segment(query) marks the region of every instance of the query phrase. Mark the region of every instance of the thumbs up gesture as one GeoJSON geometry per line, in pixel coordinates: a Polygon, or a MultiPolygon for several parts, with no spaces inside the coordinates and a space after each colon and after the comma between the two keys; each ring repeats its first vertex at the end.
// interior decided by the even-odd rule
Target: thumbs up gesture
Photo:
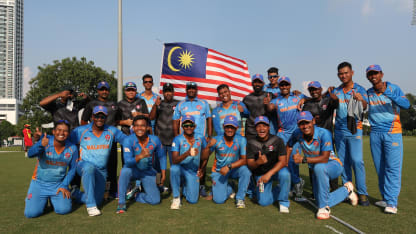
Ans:
{"type": "Polygon", "coordinates": [[[48,140],[47,135],[45,132],[44,135],[41,141],[41,145],[44,147],[46,147],[48,144],[49,142],[49,138],[48,140]]]}
{"type": "Polygon", "coordinates": [[[159,96],[157,96],[157,98],[155,102],[155,105],[158,106],[161,104],[161,97],[159,96]]]}
{"type": "Polygon", "coordinates": [[[297,150],[296,148],[296,154],[292,154],[294,155],[292,156],[295,163],[297,164],[302,163],[302,161],[303,157],[301,155],[298,148],[297,150]]]}
{"type": "Polygon", "coordinates": [[[260,165],[264,164],[268,162],[268,160],[266,156],[267,155],[261,154],[261,151],[259,151],[258,158],[256,161],[257,164],[260,165]]]}
{"type": "Polygon", "coordinates": [[[267,93],[267,96],[264,98],[263,103],[263,104],[268,105],[270,103],[271,99],[270,93],[267,93]]]}

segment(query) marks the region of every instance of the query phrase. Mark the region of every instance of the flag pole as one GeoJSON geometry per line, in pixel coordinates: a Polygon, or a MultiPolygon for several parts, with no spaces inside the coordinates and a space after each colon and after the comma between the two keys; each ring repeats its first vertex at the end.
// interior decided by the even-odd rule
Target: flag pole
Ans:
{"type": "Polygon", "coordinates": [[[117,86],[117,101],[121,101],[123,96],[122,90],[123,82],[123,60],[122,55],[123,57],[122,38],[122,0],[118,0],[118,70],[117,75],[118,73],[117,81],[118,79],[117,86]]]}

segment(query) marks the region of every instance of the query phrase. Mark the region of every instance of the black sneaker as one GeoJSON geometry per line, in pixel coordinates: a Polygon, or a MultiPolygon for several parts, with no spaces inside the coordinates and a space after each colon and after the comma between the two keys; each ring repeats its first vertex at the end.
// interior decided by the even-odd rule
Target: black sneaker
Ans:
{"type": "Polygon", "coordinates": [[[364,206],[369,206],[370,204],[370,203],[366,195],[359,195],[359,205],[364,206]]]}

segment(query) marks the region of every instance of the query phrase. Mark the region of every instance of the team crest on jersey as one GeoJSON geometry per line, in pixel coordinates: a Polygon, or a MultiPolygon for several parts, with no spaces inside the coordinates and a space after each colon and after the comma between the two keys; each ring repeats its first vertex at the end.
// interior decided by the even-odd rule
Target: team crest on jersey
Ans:
{"type": "Polygon", "coordinates": [[[141,107],[141,105],[136,105],[136,109],[140,109],[141,107]]]}
{"type": "Polygon", "coordinates": [[[328,109],[327,108],[327,105],[323,105],[322,108],[324,110],[328,109]]]}
{"type": "Polygon", "coordinates": [[[223,110],[219,110],[218,113],[221,113],[222,111],[223,110]]]}
{"type": "Polygon", "coordinates": [[[84,141],[88,141],[92,139],[89,137],[84,137],[84,141]]]}
{"type": "Polygon", "coordinates": [[[236,151],[237,150],[237,146],[235,145],[234,144],[233,150],[236,151]]]}
{"type": "Polygon", "coordinates": [[[274,149],[274,147],[275,146],[272,145],[268,146],[268,150],[271,151],[275,150],[274,149]]]}
{"type": "Polygon", "coordinates": [[[317,141],[314,141],[313,145],[316,146],[320,145],[319,144],[317,141]]]}
{"type": "Polygon", "coordinates": [[[47,152],[47,155],[50,156],[52,155],[52,152],[47,152]]]}
{"type": "Polygon", "coordinates": [[[182,147],[185,148],[187,147],[187,144],[185,142],[182,147]]]}
{"type": "Polygon", "coordinates": [[[67,160],[71,155],[68,151],[67,153],[64,154],[66,155],[64,155],[67,160]]]}
{"type": "Polygon", "coordinates": [[[234,106],[231,107],[234,109],[238,108],[234,105],[234,106]]]}
{"type": "Polygon", "coordinates": [[[114,110],[117,108],[115,107],[117,106],[113,105],[110,107],[114,110]]]}
{"type": "Polygon", "coordinates": [[[197,144],[198,148],[199,147],[201,143],[199,141],[195,143],[197,144]]]}
{"type": "Polygon", "coordinates": [[[201,111],[202,107],[201,105],[197,105],[196,107],[199,111],[200,109],[201,111]]]}
{"type": "Polygon", "coordinates": [[[154,149],[153,145],[149,145],[148,149],[149,147],[149,150],[153,150],[154,149]]]}
{"type": "Polygon", "coordinates": [[[32,197],[32,193],[29,193],[27,197],[27,198],[29,201],[32,197]]]}
{"type": "Polygon", "coordinates": [[[137,147],[136,146],[135,151],[139,151],[139,147],[137,147]]]}
{"type": "Polygon", "coordinates": [[[105,138],[108,142],[110,139],[110,135],[107,134],[105,137],[105,138]]]}
{"type": "Polygon", "coordinates": [[[296,103],[297,101],[298,103],[298,99],[296,98],[295,97],[292,101],[296,103]]]}
{"type": "Polygon", "coordinates": [[[176,106],[174,106],[173,105],[172,110],[175,110],[176,106]]]}

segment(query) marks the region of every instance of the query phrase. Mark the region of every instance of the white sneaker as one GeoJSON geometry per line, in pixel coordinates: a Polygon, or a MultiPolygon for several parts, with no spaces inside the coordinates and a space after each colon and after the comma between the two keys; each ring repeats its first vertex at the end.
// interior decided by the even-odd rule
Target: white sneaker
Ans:
{"type": "Polygon", "coordinates": [[[385,213],[392,214],[397,214],[397,207],[387,206],[386,206],[384,210],[385,213]]]}
{"type": "Polygon", "coordinates": [[[347,189],[349,193],[348,198],[349,198],[352,205],[355,206],[358,204],[358,196],[354,191],[354,187],[352,183],[350,182],[345,183],[344,185],[347,189]]]}
{"type": "Polygon", "coordinates": [[[325,219],[329,219],[330,217],[330,208],[327,206],[328,207],[320,208],[317,213],[317,218],[320,219],[324,220],[325,219]]]}
{"type": "Polygon", "coordinates": [[[239,208],[245,208],[246,207],[245,204],[244,200],[237,200],[236,207],[239,208]]]}
{"type": "Polygon", "coordinates": [[[282,213],[289,213],[289,208],[283,205],[279,205],[279,212],[282,213]]]}
{"type": "Polygon", "coordinates": [[[380,207],[385,208],[387,207],[387,205],[386,201],[382,200],[375,202],[375,205],[380,207]]]}
{"type": "Polygon", "coordinates": [[[170,209],[174,209],[176,210],[180,209],[181,204],[180,197],[176,197],[178,198],[173,198],[172,203],[170,209]]]}
{"type": "Polygon", "coordinates": [[[100,210],[96,207],[89,207],[88,209],[87,207],[87,212],[89,216],[96,216],[101,215],[101,214],[100,210]]]}

